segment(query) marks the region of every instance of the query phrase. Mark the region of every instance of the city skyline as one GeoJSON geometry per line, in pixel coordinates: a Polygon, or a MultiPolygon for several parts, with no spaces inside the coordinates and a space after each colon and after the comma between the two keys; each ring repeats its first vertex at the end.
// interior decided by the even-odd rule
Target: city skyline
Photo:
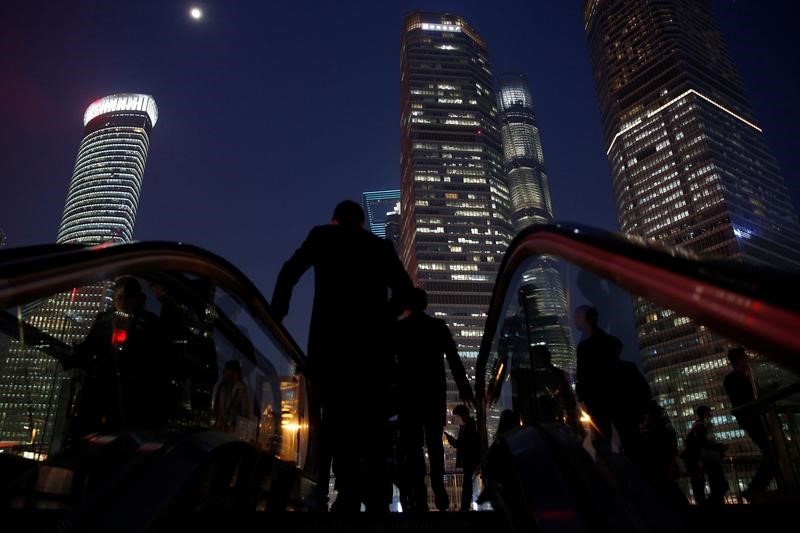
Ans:
{"type": "MultiPolygon", "coordinates": [[[[375,140],[356,134],[349,122],[331,121],[309,141],[329,155],[340,140],[365,142],[367,157],[348,165],[340,157],[326,159],[332,166],[321,180],[319,171],[298,159],[247,153],[257,141],[233,137],[219,153],[210,148],[221,142],[217,130],[232,136],[242,129],[234,126],[247,113],[260,112],[251,99],[240,97],[243,80],[259,80],[258,74],[237,75],[235,70],[263,57],[278,80],[316,70],[333,73],[335,52],[317,53],[314,43],[330,34],[321,21],[311,21],[302,34],[309,43],[299,54],[234,56],[238,46],[255,39],[270,40],[246,23],[236,29],[244,37],[230,37],[225,26],[242,15],[210,6],[202,25],[189,26],[181,9],[142,7],[140,13],[102,6],[72,14],[57,8],[44,13],[21,8],[4,22],[47,30],[66,42],[71,58],[64,57],[48,39],[34,46],[6,31],[9,53],[2,64],[10,94],[1,109],[15,134],[3,133],[5,199],[0,210],[0,223],[10,236],[7,246],[50,242],[57,226],[78,135],[74,123],[79,110],[101,94],[137,90],[153,94],[173,118],[158,133],[168,147],[152,157],[135,239],[166,239],[195,243],[225,256],[243,268],[266,294],[270,292],[279,265],[268,258],[287,256],[312,224],[328,221],[334,204],[343,197],[357,198],[361,191],[396,187],[397,177],[396,81],[397,39],[405,6],[366,10],[351,20],[375,46],[377,55],[386,55],[389,65],[370,60],[378,70],[370,73],[371,87],[386,93],[377,100],[360,101],[341,99],[348,114],[367,112],[376,116],[365,123],[375,140]],[[181,79],[218,79],[225,60],[235,57],[234,65],[223,69],[226,84],[173,83],[168,75],[140,58],[148,54],[116,53],[113,66],[92,42],[109,42],[104,27],[112,27],[123,51],[135,45],[163,50],[181,79]],[[272,191],[308,188],[311,182],[315,195],[286,213],[272,191]],[[75,82],[45,87],[47,66],[56,74],[68,68],[75,82]],[[144,23],[169,31],[154,31],[152,42],[138,42],[144,23]],[[214,48],[209,41],[222,35],[231,38],[231,44],[214,48]],[[100,28],[78,38],[79,28],[88,21],[100,28]],[[33,144],[46,157],[32,158],[27,154],[33,144]],[[245,247],[230,240],[231,234],[244,235],[245,247]],[[382,184],[365,178],[377,175],[388,176],[382,184]],[[26,194],[28,188],[42,191],[35,199],[26,194]],[[294,65],[303,60],[310,62],[299,71],[294,65]],[[284,159],[294,161],[289,174],[284,159]],[[11,109],[8,100],[24,103],[11,109]],[[57,88],[63,98],[51,98],[57,88]],[[334,179],[343,172],[351,178],[334,179]],[[36,72],[28,64],[42,65],[36,72]],[[193,114],[203,118],[193,123],[193,114]]],[[[430,8],[456,11],[472,22],[489,43],[495,71],[522,70],[530,75],[548,159],[557,218],[617,229],[579,9],[518,4],[516,16],[487,8],[437,4],[430,8]],[[530,17],[534,26],[518,23],[520,13],[530,17]],[[540,37],[527,36],[532,27],[541,29],[540,37]]],[[[781,32],[765,33],[767,25],[791,19],[785,13],[769,13],[762,5],[715,2],[728,18],[728,30],[736,29],[735,46],[766,58],[756,67],[783,71],[780,77],[744,79],[747,91],[755,90],[754,106],[771,144],[778,136],[778,158],[783,168],[795,168],[783,122],[796,111],[775,102],[789,102],[774,95],[796,78],[796,62],[779,60],[794,53],[786,46],[775,53],[774,41],[781,32]],[[758,106],[774,110],[765,114],[758,106]]],[[[288,319],[291,332],[304,344],[303,306],[288,319]]],[[[311,134],[309,114],[285,131],[291,138],[311,134]]],[[[287,117],[280,108],[267,123],[285,125],[287,117]]],[[[301,6],[288,14],[287,20],[300,20],[301,6]]],[[[307,98],[308,88],[298,84],[299,98],[307,98]]],[[[790,187],[796,196],[797,184],[787,172],[790,187]]],[[[284,38],[290,29],[281,29],[274,38],[284,38]]],[[[347,34],[341,46],[353,46],[347,34]]],[[[330,88],[336,92],[346,89],[334,83],[330,88]]]]}

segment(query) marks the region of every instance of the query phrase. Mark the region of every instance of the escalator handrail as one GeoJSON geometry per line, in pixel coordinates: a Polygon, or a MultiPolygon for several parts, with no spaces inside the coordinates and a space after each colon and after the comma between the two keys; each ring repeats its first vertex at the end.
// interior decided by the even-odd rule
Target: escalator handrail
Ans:
{"type": "Polygon", "coordinates": [[[497,274],[476,366],[476,393],[480,417],[485,417],[486,368],[507,294],[518,270],[529,258],[546,255],[566,260],[613,282],[621,287],[696,320],[794,370],[800,370],[800,296],[800,276],[770,268],[717,259],[700,258],[686,251],[666,247],[654,242],[578,225],[576,224],[531,225],[519,233],[509,246],[497,274]]]}
{"type": "Polygon", "coordinates": [[[93,246],[69,245],[42,245],[0,251],[0,307],[5,308],[23,304],[46,295],[112,278],[122,274],[133,275],[157,271],[177,271],[202,276],[239,298],[248,311],[266,330],[302,373],[307,367],[306,356],[280,321],[275,318],[267,300],[249,278],[231,263],[219,256],[195,246],[181,243],[156,241],[95,245],[93,246]]]}

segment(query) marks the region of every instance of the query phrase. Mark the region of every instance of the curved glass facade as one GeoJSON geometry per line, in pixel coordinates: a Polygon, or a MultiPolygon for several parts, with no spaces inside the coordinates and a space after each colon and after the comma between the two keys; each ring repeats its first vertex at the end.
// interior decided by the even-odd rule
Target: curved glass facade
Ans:
{"type": "Polygon", "coordinates": [[[511,203],[511,219],[516,232],[531,224],[551,222],[553,217],[552,208],[544,164],[540,136],[535,117],[527,77],[521,74],[505,74],[498,77],[498,106],[504,154],[504,165],[508,180],[511,203]]]}
{"type": "Polygon", "coordinates": [[[92,244],[107,242],[126,242],[132,240],[133,231],[149,144],[149,135],[158,118],[156,103],[151,96],[134,94],[119,94],[105,97],[88,106],[84,118],[85,132],[79,150],[57,239],[58,243],[74,242],[92,244]]]}
{"type": "MultiPolygon", "coordinates": [[[[504,165],[508,181],[511,204],[511,220],[516,232],[532,224],[552,222],[553,212],[543,160],[543,154],[539,131],[537,126],[527,76],[510,72],[498,77],[498,109],[503,141],[504,165]]],[[[554,364],[572,373],[575,368],[575,352],[572,340],[567,301],[557,261],[543,256],[524,274],[519,295],[524,302],[527,320],[522,322],[528,329],[525,335],[515,332],[532,345],[545,345],[550,350],[554,364]]]]}

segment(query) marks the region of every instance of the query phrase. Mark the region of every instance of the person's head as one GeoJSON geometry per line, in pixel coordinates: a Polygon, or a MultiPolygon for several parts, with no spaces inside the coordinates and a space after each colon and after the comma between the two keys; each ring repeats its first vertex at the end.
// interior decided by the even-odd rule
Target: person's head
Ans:
{"type": "Polygon", "coordinates": [[[460,404],[455,406],[452,412],[456,419],[459,425],[464,425],[470,417],[470,411],[468,407],[464,404],[460,404]]]}
{"type": "Polygon", "coordinates": [[[223,371],[223,380],[231,382],[237,382],[241,380],[241,366],[238,360],[230,360],[225,363],[223,371]]]}
{"type": "Polygon", "coordinates": [[[146,298],[139,282],[134,277],[125,276],[117,279],[115,285],[113,293],[113,305],[116,310],[126,313],[131,313],[143,307],[146,298]]]}
{"type": "Polygon", "coordinates": [[[536,345],[531,347],[531,354],[534,361],[536,365],[540,364],[544,366],[550,365],[552,358],[550,350],[544,345],[536,345]]]}
{"type": "Polygon", "coordinates": [[[365,215],[363,209],[358,203],[351,200],[345,200],[336,205],[331,222],[338,225],[350,227],[356,227],[363,228],[365,221],[365,215]]]}
{"type": "Polygon", "coordinates": [[[695,408],[695,412],[697,419],[700,420],[705,421],[710,418],[711,410],[709,406],[705,405],[701,405],[695,408]]]}
{"type": "Polygon", "coordinates": [[[727,356],[729,361],[731,365],[734,369],[742,371],[746,371],[748,367],[747,355],[744,349],[740,347],[736,347],[729,349],[727,356]]]}
{"type": "Polygon", "coordinates": [[[517,427],[519,427],[520,423],[519,416],[513,411],[509,409],[505,409],[500,413],[496,434],[500,435],[517,427]]]}
{"type": "Polygon", "coordinates": [[[424,312],[428,304],[426,291],[420,288],[413,288],[408,294],[407,309],[412,312],[424,312]]]}
{"type": "Polygon", "coordinates": [[[599,315],[598,311],[594,308],[587,305],[580,305],[575,310],[574,317],[576,326],[578,330],[584,333],[589,333],[596,328],[599,315]]]}

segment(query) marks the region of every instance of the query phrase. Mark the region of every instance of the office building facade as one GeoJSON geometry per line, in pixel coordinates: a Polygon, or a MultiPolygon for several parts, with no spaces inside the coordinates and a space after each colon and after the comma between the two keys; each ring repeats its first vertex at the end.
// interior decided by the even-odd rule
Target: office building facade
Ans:
{"type": "MultiPolygon", "coordinates": [[[[584,4],[584,20],[620,226],[626,233],[684,247],[703,256],[713,256],[795,270],[800,269],[800,228],[781,173],[748,102],[739,76],[707,3],[702,0],[587,0],[584,4]]],[[[657,398],[672,416],[681,437],[686,434],[693,417],[693,408],[702,403],[710,406],[716,416],[717,437],[727,441],[733,454],[754,451],[731,416],[722,381],[729,368],[725,355],[730,344],[704,327],[638,297],[634,301],[638,337],[646,375],[657,398]]],[[[757,365],[763,377],[780,378],[780,372],[769,365],[757,365]]]]}
{"type": "Polygon", "coordinates": [[[401,47],[401,259],[415,282],[428,292],[430,314],[447,320],[466,363],[477,355],[496,272],[512,232],[510,223],[508,190],[503,171],[501,138],[497,119],[496,102],[486,44],[464,19],[455,15],[419,11],[406,16],[401,47]]]}

